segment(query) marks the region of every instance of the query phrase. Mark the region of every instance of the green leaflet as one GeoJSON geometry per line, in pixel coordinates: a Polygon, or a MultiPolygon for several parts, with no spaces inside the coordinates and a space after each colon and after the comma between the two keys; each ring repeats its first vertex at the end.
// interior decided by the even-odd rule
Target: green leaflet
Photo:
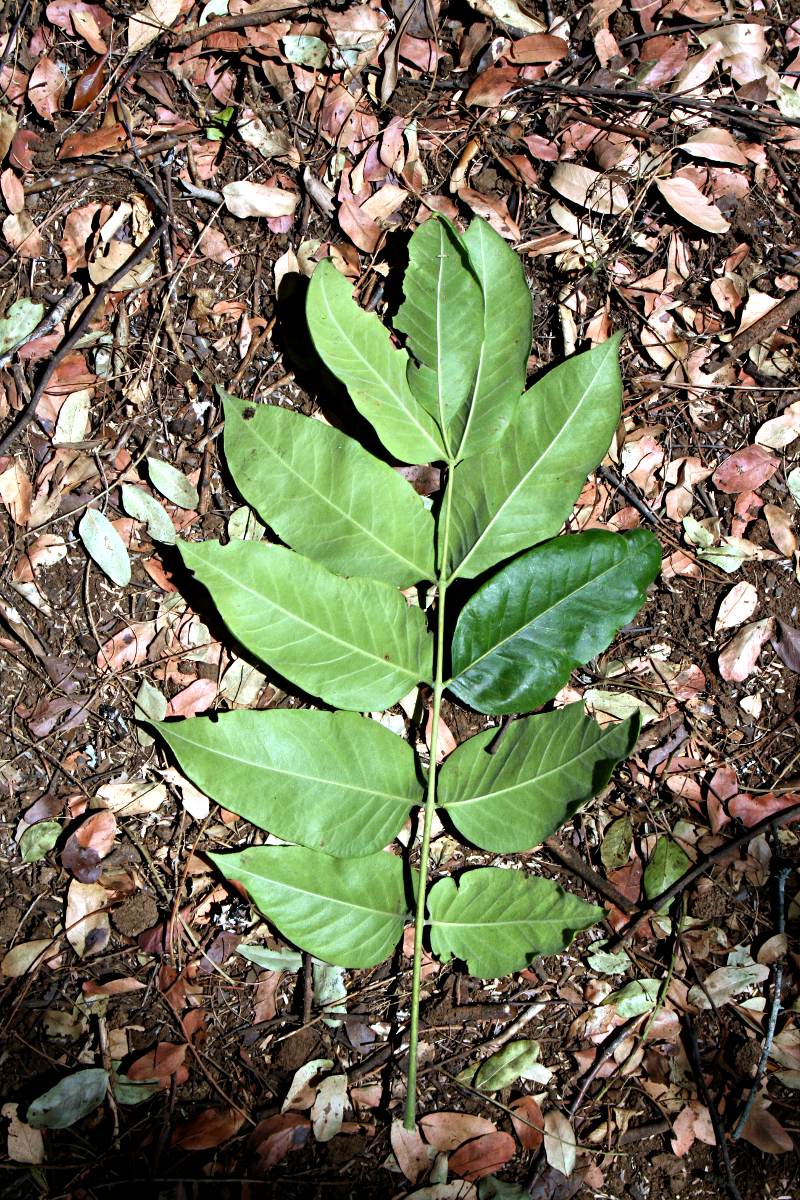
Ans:
{"type": "Polygon", "coordinates": [[[556,953],[566,948],[577,931],[587,928],[603,917],[603,910],[568,893],[547,879],[527,877],[518,871],[495,868],[480,868],[463,874],[458,882],[449,877],[439,880],[430,891],[428,899],[431,945],[435,954],[445,960],[453,956],[465,962],[470,974],[482,978],[496,978],[526,967],[536,955],[556,953]]]}
{"type": "Polygon", "coordinates": [[[389,333],[376,314],[363,311],[353,298],[351,286],[328,259],[315,269],[309,286],[306,309],[309,328],[315,348],[328,367],[346,387],[357,409],[373,426],[387,450],[403,462],[419,464],[445,457],[441,434],[434,420],[415,398],[407,380],[408,354],[392,345],[389,333]]]}
{"type": "Polygon", "coordinates": [[[454,440],[459,440],[464,423],[464,413],[477,373],[483,327],[483,300],[480,287],[469,266],[468,258],[457,234],[445,220],[433,216],[416,231],[409,244],[409,264],[404,277],[404,300],[394,321],[394,328],[406,334],[406,343],[420,366],[410,365],[408,376],[412,391],[442,430],[448,458],[452,456],[454,440]],[[458,415],[457,428],[450,429],[458,415]]]}
{"type": "Polygon", "coordinates": [[[225,415],[224,443],[227,461],[241,494],[290,547],[341,574],[366,576],[402,587],[434,578],[433,519],[420,498],[400,475],[338,430],[288,410],[266,405],[254,407],[223,391],[225,415]]]}
{"type": "Polygon", "coordinates": [[[684,874],[691,864],[689,857],[677,843],[667,836],[659,838],[644,872],[644,888],[647,899],[651,900],[665,891],[684,874]]]}
{"type": "Polygon", "coordinates": [[[422,793],[414,754],[408,744],[376,722],[352,713],[278,709],[269,711],[240,710],[219,715],[152,724],[174,752],[182,771],[215,801],[275,836],[341,857],[365,855],[381,850],[397,835],[413,805],[421,803],[422,793]]]}
{"type": "Polygon", "coordinates": [[[503,559],[557,534],[573,506],[588,473],[596,467],[607,451],[620,414],[621,383],[618,362],[619,336],[557,366],[525,393],[502,440],[486,452],[455,467],[451,477],[452,507],[449,530],[450,552],[447,559],[451,578],[473,578],[503,559]]]}
{"type": "Polygon", "coordinates": [[[452,422],[451,433],[456,460],[475,456],[497,441],[513,417],[524,388],[532,334],[532,303],[520,258],[484,220],[474,219],[461,239],[483,295],[483,332],[478,337],[480,352],[473,392],[459,419],[452,422]]]}
{"type": "Polygon", "coordinates": [[[423,679],[431,679],[432,643],[422,611],[408,606],[400,593],[384,583],[363,578],[341,579],[323,567],[283,547],[253,542],[234,542],[226,546],[211,542],[181,544],[180,549],[184,563],[209,590],[227,627],[248,650],[303,689],[338,707],[362,711],[386,709],[423,679]]]}
{"type": "Polygon", "coordinates": [[[380,853],[353,859],[335,859],[303,847],[256,847],[232,854],[210,854],[225,876],[242,884],[258,909],[294,944],[315,956],[342,967],[367,968],[384,960],[393,950],[401,935],[408,908],[403,861],[390,854],[380,853]]]}
{"type": "Polygon", "coordinates": [[[563,686],[573,668],[590,660],[609,645],[619,628],[631,619],[645,601],[646,589],[661,567],[658,541],[647,531],[637,530],[623,535],[601,530],[565,536],[530,551],[500,570],[470,598],[459,616],[453,639],[451,692],[480,712],[502,714],[528,711],[542,705],[563,686]]]}
{"type": "Polygon", "coordinates": [[[503,735],[494,754],[487,751],[497,731],[489,728],[460,745],[445,761],[439,777],[438,801],[463,837],[480,848],[500,853],[522,852],[540,844],[570,818],[583,803],[605,786],[615,765],[633,750],[640,726],[638,716],[603,729],[584,715],[582,704],[574,704],[562,709],[513,722],[503,735]]]}

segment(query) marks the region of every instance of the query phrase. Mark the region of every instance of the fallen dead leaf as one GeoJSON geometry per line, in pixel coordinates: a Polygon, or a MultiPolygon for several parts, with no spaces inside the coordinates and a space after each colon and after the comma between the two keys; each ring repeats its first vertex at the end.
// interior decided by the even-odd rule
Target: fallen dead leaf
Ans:
{"type": "Polygon", "coordinates": [[[106,946],[110,937],[110,927],[108,913],[103,910],[109,901],[105,888],[97,883],[83,883],[75,878],[68,887],[65,917],[65,932],[68,940],[79,957],[85,957],[101,952],[106,946]]]}
{"type": "Polygon", "coordinates": [[[295,192],[248,181],[237,181],[225,185],[222,190],[226,208],[235,216],[242,218],[258,217],[271,218],[290,216],[296,211],[300,196],[295,192]]]}
{"type": "Polygon", "coordinates": [[[719,655],[718,661],[721,678],[729,682],[741,682],[750,676],[755,669],[760,654],[765,644],[770,638],[774,630],[774,618],[770,617],[744,626],[719,655]]]}
{"type": "Polygon", "coordinates": [[[510,1134],[502,1132],[494,1132],[485,1134],[465,1143],[450,1155],[448,1165],[450,1171],[461,1178],[472,1181],[494,1174],[513,1158],[516,1152],[516,1143],[510,1134]]]}
{"type": "Polygon", "coordinates": [[[625,188],[611,182],[605,175],[576,163],[558,163],[553,170],[550,180],[551,185],[559,194],[590,211],[605,214],[618,214],[626,210],[630,204],[625,188]]]}
{"type": "Polygon", "coordinates": [[[727,232],[730,228],[730,224],[723,216],[718,207],[706,198],[696,185],[686,178],[674,177],[670,179],[656,179],[656,186],[669,205],[682,217],[705,231],[719,234],[727,232]]]}
{"type": "Polygon", "coordinates": [[[722,600],[714,626],[715,634],[725,629],[734,628],[742,624],[752,616],[758,604],[758,594],[754,585],[746,581],[742,581],[734,586],[725,596],[722,600]]]}
{"type": "Polygon", "coordinates": [[[728,494],[733,494],[755,490],[773,476],[780,464],[779,459],[760,446],[752,445],[737,451],[723,460],[713,473],[712,482],[719,490],[728,494]]]}

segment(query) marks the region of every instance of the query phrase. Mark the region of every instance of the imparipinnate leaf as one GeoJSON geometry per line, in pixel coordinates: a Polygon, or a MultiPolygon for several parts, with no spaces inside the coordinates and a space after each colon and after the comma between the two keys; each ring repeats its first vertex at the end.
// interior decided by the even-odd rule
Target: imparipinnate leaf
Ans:
{"type": "Polygon", "coordinates": [[[476,377],[483,332],[483,300],[480,287],[458,236],[444,219],[433,217],[416,230],[409,243],[409,262],[403,281],[404,300],[393,323],[395,328],[406,335],[406,343],[419,365],[410,365],[408,377],[413,393],[439,425],[449,457],[458,441],[464,424],[464,411],[476,377]],[[451,431],[454,418],[460,414],[459,426],[451,431]]]}
{"type": "Polygon", "coordinates": [[[253,902],[288,940],[320,959],[348,968],[367,968],[388,958],[401,935],[407,911],[403,861],[390,854],[380,853],[353,859],[335,859],[302,847],[254,847],[235,854],[209,855],[228,878],[243,884],[253,902]]]}
{"type": "Polygon", "coordinates": [[[229,630],[248,650],[302,688],[338,707],[363,711],[384,710],[422,680],[429,680],[432,666],[431,638],[421,609],[408,607],[400,593],[387,584],[362,578],[342,579],[322,566],[283,547],[253,542],[235,542],[225,546],[212,541],[179,545],[184,563],[209,590],[229,630]]]}
{"type": "Polygon", "coordinates": [[[366,576],[402,587],[434,577],[434,523],[420,496],[398,473],[362,448],[357,442],[331,426],[279,407],[265,405],[253,406],[223,391],[225,414],[225,455],[239,490],[267,524],[292,548],[340,574],[366,576]]]}
{"type": "Polygon", "coordinates": [[[476,217],[461,238],[483,294],[483,336],[479,337],[480,355],[473,391],[460,416],[463,420],[453,419],[451,436],[456,460],[474,456],[496,443],[512,419],[525,386],[527,363],[532,338],[532,301],[519,256],[486,221],[476,217]]]}
{"type": "Polygon", "coordinates": [[[149,476],[153,485],[165,498],[178,506],[188,510],[196,508],[199,501],[198,491],[182,472],[167,462],[151,457],[147,458],[149,476]]]}
{"type": "Polygon", "coordinates": [[[659,542],[648,531],[636,530],[626,534],[595,530],[559,538],[533,550],[505,566],[470,598],[458,618],[453,640],[451,692],[480,712],[500,714],[522,712],[537,708],[551,698],[567,680],[573,668],[590,660],[609,645],[619,628],[632,618],[645,601],[646,589],[660,568],[659,542]]]}
{"type": "Polygon", "coordinates": [[[127,514],[137,520],[145,522],[148,535],[154,540],[167,544],[174,544],[178,538],[175,527],[161,504],[149,493],[142,488],[127,484],[121,486],[122,504],[127,514]]]}
{"type": "Polygon", "coordinates": [[[503,735],[494,754],[487,751],[497,731],[489,728],[464,742],[446,759],[439,776],[438,800],[462,836],[479,847],[499,853],[522,852],[543,842],[606,784],[615,765],[632,751],[639,731],[638,717],[603,728],[586,716],[580,703],[552,712],[513,722],[503,735]]]}
{"type": "Polygon", "coordinates": [[[646,898],[651,900],[666,890],[683,875],[690,865],[690,859],[680,846],[669,837],[663,836],[658,841],[645,869],[643,879],[646,898]]]}
{"type": "Polygon", "coordinates": [[[421,803],[422,793],[412,747],[377,722],[354,713],[279,709],[268,711],[238,710],[213,717],[200,717],[154,725],[172,749],[184,774],[219,804],[284,840],[296,842],[338,857],[365,855],[383,849],[401,829],[413,804],[421,803]]]}
{"type": "MultiPolygon", "coordinates": [[[[496,563],[557,534],[574,504],[588,473],[600,462],[608,448],[620,414],[621,385],[618,361],[618,336],[557,366],[522,396],[511,423],[498,444],[454,468],[449,485],[452,490],[448,561],[451,577],[473,578],[496,563]]],[[[440,524],[440,544],[444,536],[444,520],[440,524]]],[[[494,319],[501,321],[502,306],[494,319]]]]}
{"type": "Polygon", "coordinates": [[[70,1127],[89,1114],[103,1102],[108,1086],[108,1074],[103,1068],[89,1068],[70,1075],[61,1080],[53,1087],[33,1101],[27,1109],[26,1122],[35,1128],[65,1129],[70,1127]]]}
{"type": "Polygon", "coordinates": [[[316,349],[330,370],[346,387],[357,409],[373,425],[385,447],[401,461],[417,464],[446,458],[440,431],[435,422],[414,396],[407,380],[408,354],[392,345],[389,332],[376,314],[363,311],[353,298],[351,286],[328,259],[315,269],[309,286],[306,311],[309,329],[316,349]]]}
{"type": "Polygon", "coordinates": [[[602,918],[604,910],[573,896],[549,880],[527,876],[517,871],[489,867],[467,872],[457,882],[449,877],[439,880],[430,891],[428,905],[432,949],[441,959],[455,957],[465,962],[471,975],[483,978],[499,977],[524,968],[538,955],[555,953],[567,947],[577,931],[587,928],[602,918]]]}
{"type": "Polygon", "coordinates": [[[127,549],[120,535],[106,516],[94,508],[87,508],[78,525],[78,532],[90,556],[111,580],[119,586],[126,586],[131,580],[131,566],[127,549]]]}

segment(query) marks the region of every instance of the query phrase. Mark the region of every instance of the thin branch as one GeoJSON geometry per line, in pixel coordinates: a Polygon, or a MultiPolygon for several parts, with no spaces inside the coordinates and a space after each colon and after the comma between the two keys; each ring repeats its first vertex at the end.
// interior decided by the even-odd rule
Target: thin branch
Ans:
{"type": "Polygon", "coordinates": [[[277,20],[288,18],[298,19],[300,12],[309,7],[304,0],[296,0],[295,3],[264,4],[256,8],[251,7],[249,11],[231,16],[224,16],[209,21],[202,26],[183,30],[176,36],[171,39],[171,46],[173,50],[185,49],[219,32],[234,31],[253,26],[266,26],[277,20]]]}
{"type": "Polygon", "coordinates": [[[691,1015],[687,1013],[682,1023],[688,1058],[696,1081],[698,1092],[709,1113],[717,1146],[725,1169],[727,1190],[732,1200],[742,1200],[736,1182],[718,1110],[706,1084],[691,1015]]]}

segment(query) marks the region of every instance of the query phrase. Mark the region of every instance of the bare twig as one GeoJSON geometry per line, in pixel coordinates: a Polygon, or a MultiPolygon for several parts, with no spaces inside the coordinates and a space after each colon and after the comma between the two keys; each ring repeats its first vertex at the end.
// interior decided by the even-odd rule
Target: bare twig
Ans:
{"type": "MultiPolygon", "coordinates": [[[[766,1068],[773,1041],[778,1018],[781,1007],[781,993],[783,977],[783,962],[782,957],[775,962],[773,978],[773,994],[768,1023],[757,1068],[746,1103],[732,1135],[733,1140],[738,1140],[741,1136],[756,1099],[766,1068]]],[[[776,877],[776,931],[781,935],[785,929],[785,886],[789,871],[785,866],[778,869],[776,877]]]]}
{"type": "Polygon", "coordinates": [[[702,1064],[691,1015],[687,1013],[682,1021],[687,1055],[696,1081],[698,1092],[709,1113],[717,1146],[725,1169],[727,1190],[731,1200],[742,1200],[736,1183],[725,1137],[717,1107],[710,1093],[704,1077],[702,1064]]]}
{"type": "Polygon", "coordinates": [[[636,912],[636,905],[625,897],[614,885],[600,876],[592,867],[554,836],[548,839],[545,844],[548,848],[563,864],[566,868],[580,878],[591,888],[627,915],[630,916],[636,912]]]}
{"type": "Polygon", "coordinates": [[[763,341],[780,327],[788,323],[795,314],[800,311],[800,288],[788,295],[773,308],[750,326],[730,343],[727,354],[722,359],[712,359],[706,366],[707,372],[714,373],[731,364],[748,352],[751,347],[763,341]]]}
{"type": "Polygon", "coordinates": [[[275,21],[290,17],[297,20],[300,10],[308,8],[308,4],[303,0],[295,0],[295,2],[264,3],[251,7],[247,12],[229,16],[225,16],[209,21],[201,27],[194,27],[183,30],[176,36],[171,39],[171,47],[176,50],[185,49],[219,32],[237,30],[255,26],[266,26],[275,21]]]}
{"type": "Polygon", "coordinates": [[[721,845],[697,862],[667,889],[651,900],[649,904],[631,919],[608,943],[606,949],[611,950],[626,942],[641,924],[675,897],[681,893],[711,865],[726,858],[742,846],[747,844],[761,833],[779,826],[800,816],[800,802],[776,812],[751,827],[739,836],[721,845]]]}
{"type": "Polygon", "coordinates": [[[30,399],[0,442],[0,454],[4,454],[34,419],[37,406],[58,366],[84,335],[92,320],[107,296],[127,274],[146,258],[160,237],[168,222],[161,223],[110,278],[100,285],[75,326],[49,361],[30,399]]]}

